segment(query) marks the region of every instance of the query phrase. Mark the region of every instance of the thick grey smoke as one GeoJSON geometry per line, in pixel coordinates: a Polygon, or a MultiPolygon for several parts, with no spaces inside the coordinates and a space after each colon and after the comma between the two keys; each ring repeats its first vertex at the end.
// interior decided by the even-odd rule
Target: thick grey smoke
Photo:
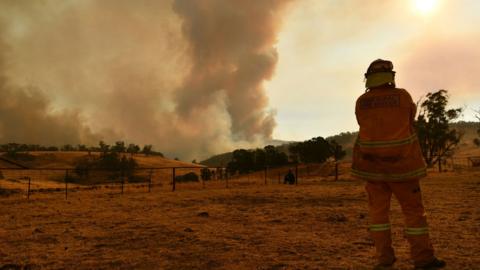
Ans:
{"type": "Polygon", "coordinates": [[[6,57],[10,49],[0,39],[0,129],[0,142],[15,142],[34,143],[46,145],[52,145],[69,144],[83,142],[93,142],[97,137],[90,131],[88,127],[84,126],[78,112],[74,110],[63,110],[62,112],[52,113],[49,102],[40,90],[33,87],[20,87],[13,84],[9,81],[5,73],[6,61],[6,57]]]}
{"type": "Polygon", "coordinates": [[[95,144],[100,138],[109,142],[123,140],[144,144],[153,144],[154,148],[171,156],[175,155],[181,158],[201,158],[217,152],[257,142],[270,137],[274,126],[273,114],[268,111],[268,102],[261,84],[272,76],[277,57],[274,46],[282,12],[287,1],[232,1],[210,0],[192,1],[114,0],[92,1],[10,1],[0,1],[0,37],[9,48],[1,67],[1,90],[0,142],[44,143],[49,144],[78,143],[95,144]]]}

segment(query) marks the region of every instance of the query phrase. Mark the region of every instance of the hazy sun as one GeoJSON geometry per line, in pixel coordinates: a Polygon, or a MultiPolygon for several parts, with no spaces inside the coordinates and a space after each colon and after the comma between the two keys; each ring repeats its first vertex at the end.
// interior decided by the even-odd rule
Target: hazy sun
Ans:
{"type": "Polygon", "coordinates": [[[426,15],[426,14],[430,13],[435,9],[437,2],[437,0],[415,0],[413,1],[415,10],[422,14],[426,15]]]}

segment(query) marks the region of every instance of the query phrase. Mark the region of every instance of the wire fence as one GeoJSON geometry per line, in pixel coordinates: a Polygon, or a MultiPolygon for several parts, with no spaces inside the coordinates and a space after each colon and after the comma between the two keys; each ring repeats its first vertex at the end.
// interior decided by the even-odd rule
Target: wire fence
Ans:
{"type": "Polygon", "coordinates": [[[440,170],[445,169],[457,170],[476,169],[480,169],[480,156],[461,156],[459,157],[450,157],[442,159],[436,164],[439,168],[440,170]]]}
{"type": "Polygon", "coordinates": [[[327,176],[331,173],[333,166],[329,163],[321,164],[293,164],[289,166],[274,168],[267,168],[263,170],[242,174],[229,175],[225,167],[168,167],[138,168],[128,171],[105,169],[98,169],[80,170],[72,168],[0,168],[0,191],[3,195],[22,194],[28,199],[38,193],[59,193],[67,199],[75,192],[91,190],[100,190],[121,195],[127,192],[161,192],[183,190],[217,189],[226,188],[240,188],[245,186],[260,185],[285,184],[285,177],[289,172],[293,173],[295,180],[294,184],[298,185],[300,178],[305,184],[316,175],[322,174],[327,176]]]}
{"type": "MultiPolygon", "coordinates": [[[[0,195],[6,195],[21,194],[28,199],[38,193],[57,193],[68,199],[71,194],[79,191],[98,190],[116,194],[123,194],[127,192],[164,192],[180,190],[191,190],[237,188],[256,185],[286,184],[286,175],[290,172],[294,175],[295,185],[301,184],[305,185],[314,184],[324,180],[329,177],[333,180],[342,175],[349,175],[350,162],[325,162],[313,164],[296,164],[275,168],[267,167],[263,170],[253,171],[249,173],[232,175],[227,173],[227,169],[223,167],[205,167],[201,166],[183,167],[166,167],[136,168],[130,171],[126,171],[106,169],[91,169],[83,171],[72,168],[0,168],[0,195]]],[[[480,157],[457,157],[443,160],[442,165],[443,170],[450,169],[455,170],[480,169],[480,157]]]]}

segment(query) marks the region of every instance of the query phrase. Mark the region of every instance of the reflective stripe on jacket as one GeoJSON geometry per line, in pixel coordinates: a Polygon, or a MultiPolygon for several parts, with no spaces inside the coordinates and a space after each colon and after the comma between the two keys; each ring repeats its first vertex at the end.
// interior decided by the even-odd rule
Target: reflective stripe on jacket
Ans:
{"type": "Polygon", "coordinates": [[[423,177],[427,174],[425,164],[413,125],[416,109],[411,97],[406,90],[394,88],[377,88],[369,91],[359,97],[356,103],[356,116],[360,128],[358,137],[353,150],[352,175],[362,179],[376,181],[403,181],[423,177]]]}

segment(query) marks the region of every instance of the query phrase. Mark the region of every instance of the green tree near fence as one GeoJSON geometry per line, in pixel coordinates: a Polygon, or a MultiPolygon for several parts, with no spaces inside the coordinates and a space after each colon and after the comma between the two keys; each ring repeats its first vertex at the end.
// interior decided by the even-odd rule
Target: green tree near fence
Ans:
{"type": "Polygon", "coordinates": [[[111,147],[111,151],[118,152],[118,153],[122,153],[126,152],[127,147],[126,149],[125,142],[123,141],[118,141],[114,143],[116,144],[111,147]]]}
{"type": "Polygon", "coordinates": [[[238,173],[242,174],[247,173],[254,171],[264,170],[265,168],[282,166],[288,164],[288,158],[286,154],[277,150],[274,146],[268,145],[262,149],[258,148],[253,150],[239,149],[233,151],[232,155],[232,159],[227,165],[227,169],[229,173],[233,174],[238,173]]]}
{"type": "Polygon", "coordinates": [[[269,145],[265,147],[264,146],[265,156],[267,166],[273,166],[271,167],[282,166],[288,164],[288,155],[283,152],[278,151],[273,145],[269,145]]]}
{"type": "Polygon", "coordinates": [[[110,149],[110,145],[106,144],[104,141],[100,141],[99,143],[99,147],[102,154],[102,156],[108,155],[106,154],[108,153],[110,149]]]}
{"type": "Polygon", "coordinates": [[[152,145],[144,145],[143,150],[142,148],[142,153],[146,156],[148,156],[152,154],[152,147],[153,149],[152,145]]]}
{"type": "Polygon", "coordinates": [[[118,149],[113,148],[99,156],[87,156],[78,161],[75,167],[75,172],[82,180],[89,176],[90,171],[96,169],[105,170],[111,172],[111,177],[115,178],[119,176],[127,177],[130,181],[134,180],[134,172],[138,165],[133,157],[128,157],[124,154],[117,152],[118,149]]]}
{"type": "Polygon", "coordinates": [[[205,168],[201,169],[201,177],[203,181],[206,181],[211,180],[212,176],[212,173],[210,169],[208,168],[205,168]]]}
{"type": "Polygon", "coordinates": [[[18,155],[17,154],[20,150],[19,144],[15,143],[10,143],[6,145],[5,144],[5,149],[7,157],[14,158],[18,155]]]}
{"type": "Polygon", "coordinates": [[[439,90],[439,91],[427,94],[425,99],[420,106],[419,114],[415,123],[419,142],[421,146],[423,156],[428,166],[433,166],[437,161],[441,167],[441,160],[446,156],[451,155],[454,149],[459,143],[462,135],[455,129],[450,128],[449,124],[460,116],[462,111],[462,108],[450,109],[446,109],[449,97],[446,90],[439,90]]]}
{"type": "Polygon", "coordinates": [[[129,146],[128,146],[126,151],[132,156],[136,154],[140,151],[140,147],[138,145],[134,144],[129,144],[129,146]]]}
{"type": "Polygon", "coordinates": [[[227,164],[227,168],[230,173],[234,174],[237,172],[241,174],[248,173],[252,171],[254,167],[254,156],[252,152],[252,151],[247,150],[243,149],[236,149],[238,150],[234,150],[232,156],[232,160],[227,164]]]}
{"type": "Polygon", "coordinates": [[[294,156],[297,161],[304,163],[320,163],[324,162],[333,155],[331,146],[329,142],[322,137],[316,137],[309,140],[302,142],[290,145],[289,150],[292,156],[294,156]]]}

